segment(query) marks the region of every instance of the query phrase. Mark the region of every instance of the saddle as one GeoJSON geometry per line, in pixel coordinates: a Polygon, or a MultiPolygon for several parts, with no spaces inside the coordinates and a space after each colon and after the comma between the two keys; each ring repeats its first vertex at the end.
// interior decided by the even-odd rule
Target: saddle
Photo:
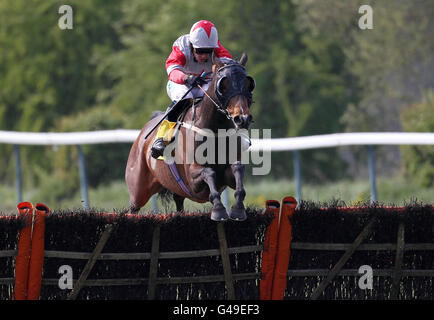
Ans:
{"type": "MultiPolygon", "coordinates": [[[[203,99],[203,97],[193,98],[195,99],[190,98],[181,100],[171,109],[171,105],[166,112],[167,119],[163,120],[159,126],[155,140],[159,138],[163,138],[163,140],[169,143],[173,141],[178,133],[183,123],[183,120],[187,112],[191,108],[193,108],[193,115],[192,120],[195,121],[195,108],[199,106],[200,103],[203,99]]],[[[157,160],[164,160],[164,156],[160,156],[157,160]]]]}
{"type": "MultiPolygon", "coordinates": [[[[185,99],[185,102],[181,101],[175,105],[175,110],[171,109],[166,112],[167,116],[167,120],[163,120],[158,129],[158,131],[155,139],[162,138],[166,141],[172,142],[176,137],[180,129],[183,124],[183,120],[188,110],[193,107],[193,122],[195,118],[195,109],[202,100],[202,98],[197,98],[195,99],[185,99]]],[[[183,180],[174,162],[172,162],[167,164],[170,171],[172,175],[176,182],[183,191],[184,192],[192,197],[192,194],[190,190],[183,180]]],[[[159,156],[156,160],[165,160],[164,156],[159,156]]]]}

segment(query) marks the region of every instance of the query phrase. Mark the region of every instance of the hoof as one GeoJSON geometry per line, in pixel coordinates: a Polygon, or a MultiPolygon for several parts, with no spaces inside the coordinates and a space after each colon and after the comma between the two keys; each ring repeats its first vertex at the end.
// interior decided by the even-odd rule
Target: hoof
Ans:
{"type": "Polygon", "coordinates": [[[229,217],[227,212],[225,208],[224,207],[221,209],[212,209],[211,214],[211,220],[216,221],[224,221],[228,219],[229,217]]]}
{"type": "Polygon", "coordinates": [[[236,208],[232,207],[230,212],[229,215],[230,219],[238,221],[243,221],[247,219],[247,216],[244,208],[236,208]]]}

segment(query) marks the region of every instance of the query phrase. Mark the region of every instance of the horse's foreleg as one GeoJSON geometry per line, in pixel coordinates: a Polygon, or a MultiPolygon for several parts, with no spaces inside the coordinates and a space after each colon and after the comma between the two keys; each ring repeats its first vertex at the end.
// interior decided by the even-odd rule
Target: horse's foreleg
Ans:
{"type": "Polygon", "coordinates": [[[234,220],[242,221],[247,218],[243,202],[245,198],[246,194],[243,183],[243,179],[245,167],[240,161],[238,161],[231,165],[231,169],[233,176],[235,180],[235,189],[234,196],[236,201],[232,207],[229,213],[229,217],[234,220]]]}
{"type": "Polygon", "coordinates": [[[201,172],[201,178],[206,182],[209,187],[210,192],[209,197],[209,201],[213,204],[213,208],[211,214],[211,219],[215,221],[222,221],[228,219],[228,215],[226,210],[224,206],[221,201],[220,194],[217,189],[216,182],[216,174],[214,170],[206,166],[201,172]]]}

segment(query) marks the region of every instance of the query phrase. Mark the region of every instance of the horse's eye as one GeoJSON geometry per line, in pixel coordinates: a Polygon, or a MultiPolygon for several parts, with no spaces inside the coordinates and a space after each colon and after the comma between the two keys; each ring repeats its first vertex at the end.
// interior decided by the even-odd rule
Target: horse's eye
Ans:
{"type": "Polygon", "coordinates": [[[252,92],[254,90],[256,83],[255,85],[255,80],[250,76],[246,76],[245,82],[245,86],[249,92],[252,92]]]}
{"type": "Polygon", "coordinates": [[[227,77],[223,77],[219,79],[216,86],[219,94],[222,95],[226,93],[228,89],[228,81],[227,77]]]}

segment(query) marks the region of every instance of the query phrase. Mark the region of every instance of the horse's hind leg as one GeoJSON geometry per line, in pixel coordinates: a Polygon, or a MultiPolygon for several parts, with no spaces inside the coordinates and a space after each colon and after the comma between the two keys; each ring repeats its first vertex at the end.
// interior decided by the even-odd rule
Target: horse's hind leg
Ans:
{"type": "Polygon", "coordinates": [[[179,212],[184,212],[184,200],[185,198],[174,193],[173,196],[174,202],[175,200],[176,207],[176,211],[179,212]]]}
{"type": "Polygon", "coordinates": [[[149,200],[152,196],[153,195],[159,192],[163,189],[161,185],[158,183],[151,184],[147,187],[143,187],[138,189],[137,192],[133,193],[130,194],[130,212],[134,214],[139,212],[140,208],[142,208],[149,200]]]}
{"type": "Polygon", "coordinates": [[[134,205],[130,204],[130,208],[129,210],[131,214],[137,214],[140,210],[141,207],[138,207],[134,205]]]}
{"type": "Polygon", "coordinates": [[[156,178],[152,176],[151,172],[145,167],[131,167],[136,170],[127,171],[126,178],[126,183],[129,190],[130,198],[130,212],[134,214],[139,212],[140,208],[142,208],[149,200],[151,196],[161,191],[163,188],[156,178]]]}
{"type": "Polygon", "coordinates": [[[141,194],[134,194],[130,195],[130,213],[135,214],[137,214],[140,210],[149,200],[152,195],[150,192],[145,192],[141,194]]]}

